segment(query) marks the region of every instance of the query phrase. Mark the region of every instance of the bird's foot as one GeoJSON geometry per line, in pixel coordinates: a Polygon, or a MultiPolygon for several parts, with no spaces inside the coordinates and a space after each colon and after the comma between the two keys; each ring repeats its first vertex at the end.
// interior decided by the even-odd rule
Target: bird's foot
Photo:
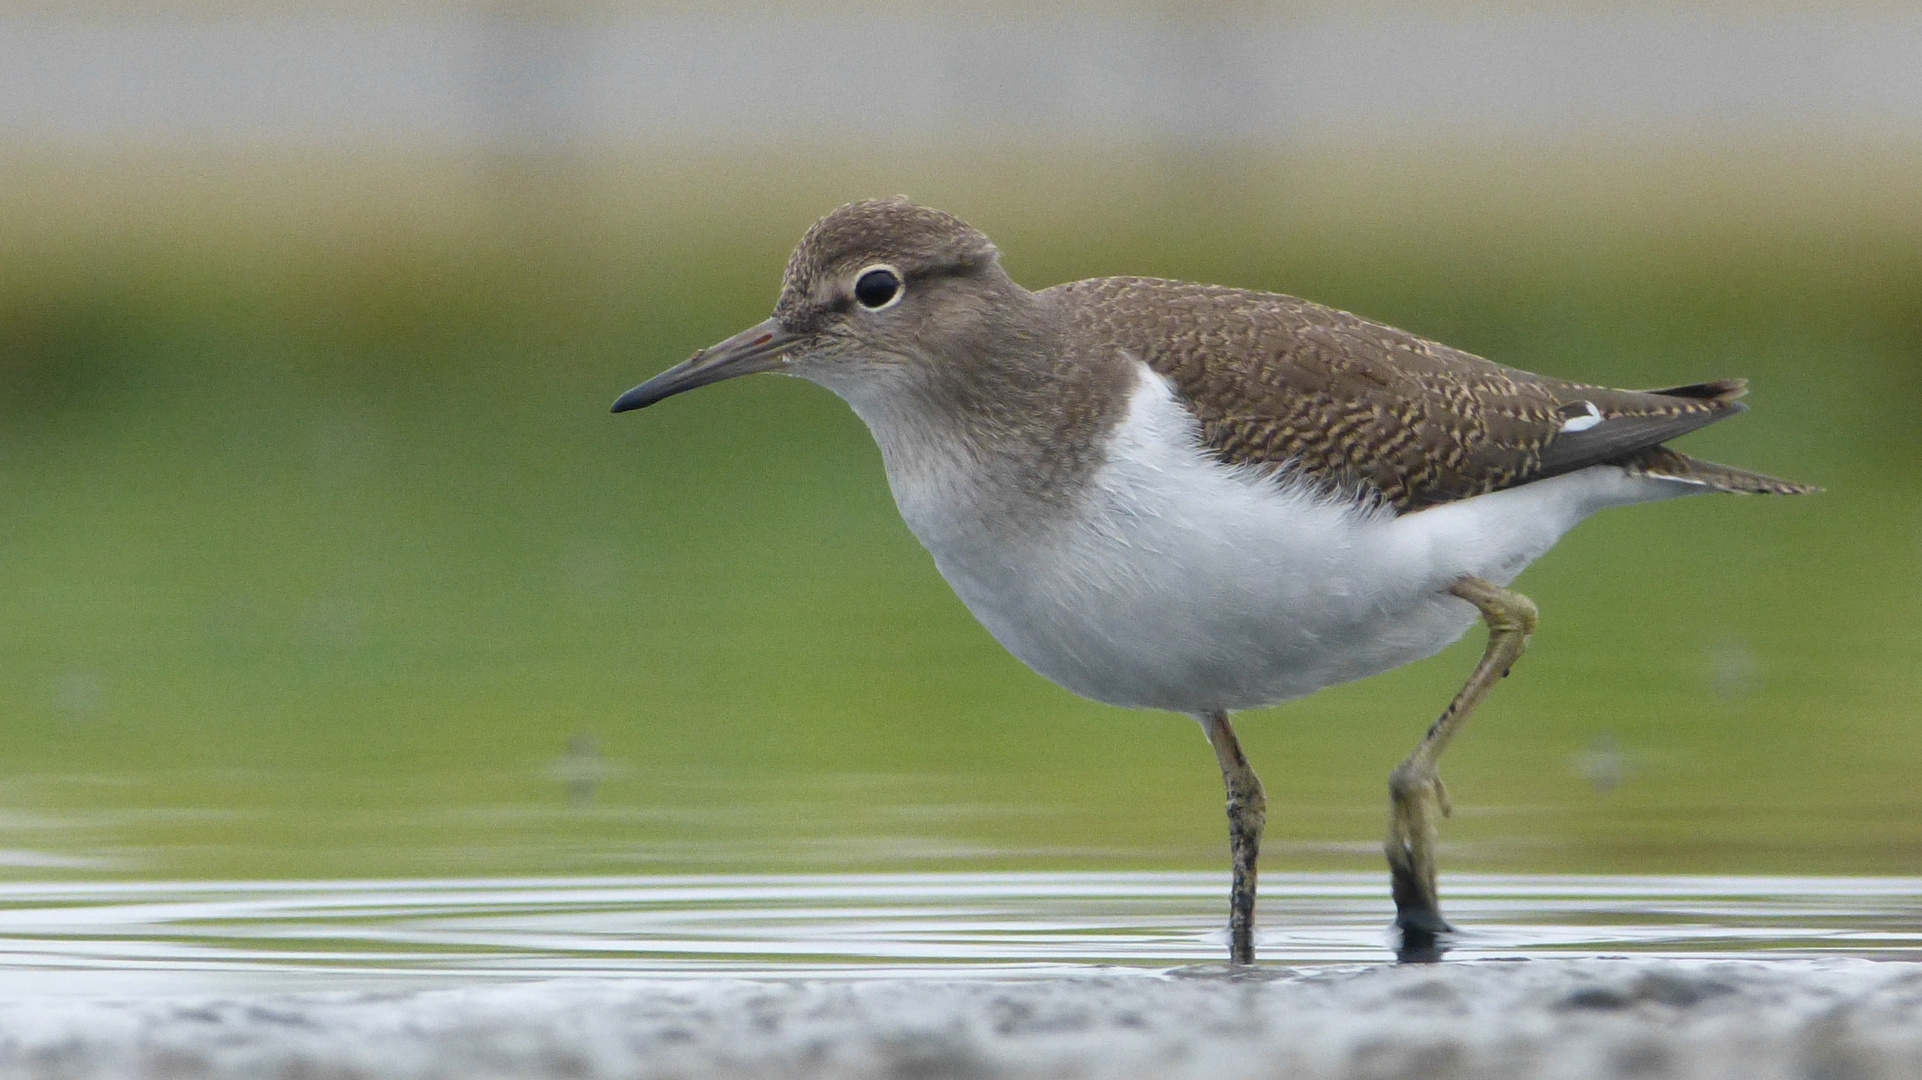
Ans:
{"type": "Polygon", "coordinates": [[[1401,937],[1396,956],[1403,962],[1436,962],[1446,949],[1445,938],[1453,929],[1441,915],[1436,885],[1435,849],[1438,839],[1438,819],[1447,815],[1450,808],[1445,787],[1431,765],[1425,768],[1411,760],[1396,769],[1390,778],[1391,807],[1390,826],[1385,848],[1391,874],[1391,889],[1397,910],[1395,926],[1401,937]]]}

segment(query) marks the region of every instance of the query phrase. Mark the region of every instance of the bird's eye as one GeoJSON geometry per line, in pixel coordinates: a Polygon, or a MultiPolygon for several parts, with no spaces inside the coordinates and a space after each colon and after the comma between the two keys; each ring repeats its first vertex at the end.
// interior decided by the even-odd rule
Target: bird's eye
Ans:
{"type": "Polygon", "coordinates": [[[898,300],[902,291],[902,282],[896,271],[889,267],[877,266],[865,270],[858,276],[854,289],[854,295],[861,305],[871,310],[878,310],[889,306],[898,300]]]}

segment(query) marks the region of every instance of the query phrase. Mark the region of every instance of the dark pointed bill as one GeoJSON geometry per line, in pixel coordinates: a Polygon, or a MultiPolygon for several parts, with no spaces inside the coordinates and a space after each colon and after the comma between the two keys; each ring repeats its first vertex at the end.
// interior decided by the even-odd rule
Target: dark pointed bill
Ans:
{"type": "Polygon", "coordinates": [[[799,338],[771,318],[718,344],[698,352],[688,360],[665,371],[623,394],[611,407],[617,413],[643,408],[680,393],[739,376],[776,369],[781,365],[783,355],[799,338]]]}

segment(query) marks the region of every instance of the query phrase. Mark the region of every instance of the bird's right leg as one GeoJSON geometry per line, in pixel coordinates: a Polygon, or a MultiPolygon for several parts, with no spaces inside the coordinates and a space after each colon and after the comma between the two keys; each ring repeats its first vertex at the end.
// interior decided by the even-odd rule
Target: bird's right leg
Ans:
{"type": "Polygon", "coordinates": [[[1254,962],[1253,918],[1257,883],[1257,860],[1261,835],[1265,822],[1266,796],[1259,779],[1246,760],[1225,710],[1196,714],[1216,754],[1226,788],[1233,874],[1231,889],[1230,934],[1230,964],[1251,966],[1254,962]]]}
{"type": "Polygon", "coordinates": [[[1472,675],[1415,750],[1390,776],[1391,809],[1389,834],[1385,846],[1391,873],[1391,887],[1397,910],[1396,925],[1403,936],[1397,957],[1405,961],[1432,961],[1439,958],[1438,936],[1451,929],[1440,913],[1436,887],[1437,816],[1447,816],[1451,808],[1437,768],[1440,755],[1461,725],[1524,651],[1538,620],[1537,607],[1526,597],[1479,578],[1465,577],[1450,588],[1449,593],[1476,606],[1488,627],[1489,637],[1483,657],[1472,675]]]}

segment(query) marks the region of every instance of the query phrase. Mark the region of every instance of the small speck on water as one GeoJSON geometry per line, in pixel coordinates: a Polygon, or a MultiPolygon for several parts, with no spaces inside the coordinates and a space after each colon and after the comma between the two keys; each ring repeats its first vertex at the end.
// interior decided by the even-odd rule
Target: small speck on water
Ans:
{"type": "Polygon", "coordinates": [[[1761,659],[1752,647],[1740,640],[1726,640],[1709,649],[1706,659],[1707,683],[1711,692],[1718,697],[1729,699],[1747,696],[1759,688],[1762,672],[1761,659]]]}
{"type": "Polygon", "coordinates": [[[1575,756],[1573,764],[1575,772],[1589,783],[1598,795],[1612,794],[1627,779],[1630,771],[1627,756],[1612,733],[1604,732],[1595,736],[1586,748],[1575,756]]]}
{"type": "Polygon", "coordinates": [[[618,765],[607,760],[602,756],[598,739],[592,732],[582,731],[571,737],[566,752],[560,757],[549,763],[545,771],[549,777],[562,783],[567,789],[571,802],[577,805],[591,804],[601,784],[622,771],[618,765]]]}

